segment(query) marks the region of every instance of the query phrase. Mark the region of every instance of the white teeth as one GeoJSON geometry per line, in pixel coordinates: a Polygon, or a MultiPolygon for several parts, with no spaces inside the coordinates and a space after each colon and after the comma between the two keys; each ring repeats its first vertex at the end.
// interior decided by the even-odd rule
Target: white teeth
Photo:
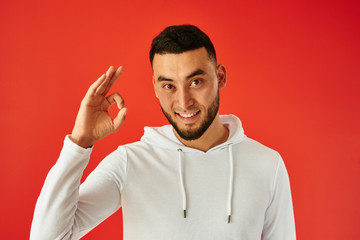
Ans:
{"type": "Polygon", "coordinates": [[[180,116],[185,118],[189,118],[194,116],[198,113],[196,111],[195,113],[187,114],[183,114],[179,113],[180,116]]]}

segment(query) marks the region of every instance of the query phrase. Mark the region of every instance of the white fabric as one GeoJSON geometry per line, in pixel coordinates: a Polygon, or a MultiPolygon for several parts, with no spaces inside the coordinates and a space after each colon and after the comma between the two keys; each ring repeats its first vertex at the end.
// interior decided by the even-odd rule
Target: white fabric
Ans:
{"type": "Polygon", "coordinates": [[[125,240],[196,239],[287,240],[296,240],[294,218],[289,181],[286,169],[283,161],[278,153],[245,136],[239,119],[232,115],[221,116],[222,121],[228,128],[230,132],[228,141],[205,152],[186,147],[176,138],[170,125],[154,128],[146,127],[141,141],[121,146],[105,158],[80,187],[80,179],[90,157],[91,149],[83,149],[73,143],[66,137],[60,157],[48,175],[36,205],[31,231],[31,239],[79,239],[122,206],[125,240]],[[183,213],[184,196],[186,203],[186,219],[183,213]],[[231,204],[231,220],[228,224],[229,204],[231,204]],[[177,149],[181,149],[181,161],[179,166],[179,153],[177,149]],[[181,164],[184,169],[178,169],[181,164]],[[181,180],[178,173],[182,173],[181,180]],[[231,186],[233,192],[229,192],[231,186]]]}

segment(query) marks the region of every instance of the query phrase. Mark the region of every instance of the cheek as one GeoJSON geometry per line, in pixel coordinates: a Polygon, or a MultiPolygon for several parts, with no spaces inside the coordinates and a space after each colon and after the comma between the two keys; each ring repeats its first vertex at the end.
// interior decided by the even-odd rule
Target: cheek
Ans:
{"type": "Polygon", "coordinates": [[[170,95],[168,94],[166,94],[159,92],[157,95],[158,98],[161,106],[162,106],[162,108],[166,109],[171,107],[172,99],[170,95]]]}
{"type": "Polygon", "coordinates": [[[213,88],[209,88],[205,90],[204,90],[202,94],[200,95],[202,96],[201,100],[203,104],[208,105],[212,103],[214,98],[217,96],[218,90],[218,89],[213,88]]]}

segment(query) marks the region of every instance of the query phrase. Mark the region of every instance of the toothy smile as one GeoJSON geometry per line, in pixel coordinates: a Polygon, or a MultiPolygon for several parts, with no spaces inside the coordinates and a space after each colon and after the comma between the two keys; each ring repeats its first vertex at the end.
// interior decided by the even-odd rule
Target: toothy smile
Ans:
{"type": "Polygon", "coordinates": [[[184,118],[190,118],[198,114],[200,111],[197,111],[197,112],[185,114],[186,113],[176,113],[179,115],[184,118]]]}

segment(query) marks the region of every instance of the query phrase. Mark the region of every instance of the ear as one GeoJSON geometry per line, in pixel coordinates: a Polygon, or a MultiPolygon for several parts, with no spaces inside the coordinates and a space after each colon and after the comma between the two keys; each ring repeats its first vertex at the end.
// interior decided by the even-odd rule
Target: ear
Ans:
{"type": "Polygon", "coordinates": [[[155,95],[158,99],[157,88],[155,84],[155,78],[153,74],[152,80],[155,94],[155,95]]]}
{"type": "Polygon", "coordinates": [[[225,87],[226,85],[227,78],[226,77],[226,69],[224,65],[223,64],[219,64],[217,68],[217,73],[218,83],[219,89],[221,89],[225,87]]]}

